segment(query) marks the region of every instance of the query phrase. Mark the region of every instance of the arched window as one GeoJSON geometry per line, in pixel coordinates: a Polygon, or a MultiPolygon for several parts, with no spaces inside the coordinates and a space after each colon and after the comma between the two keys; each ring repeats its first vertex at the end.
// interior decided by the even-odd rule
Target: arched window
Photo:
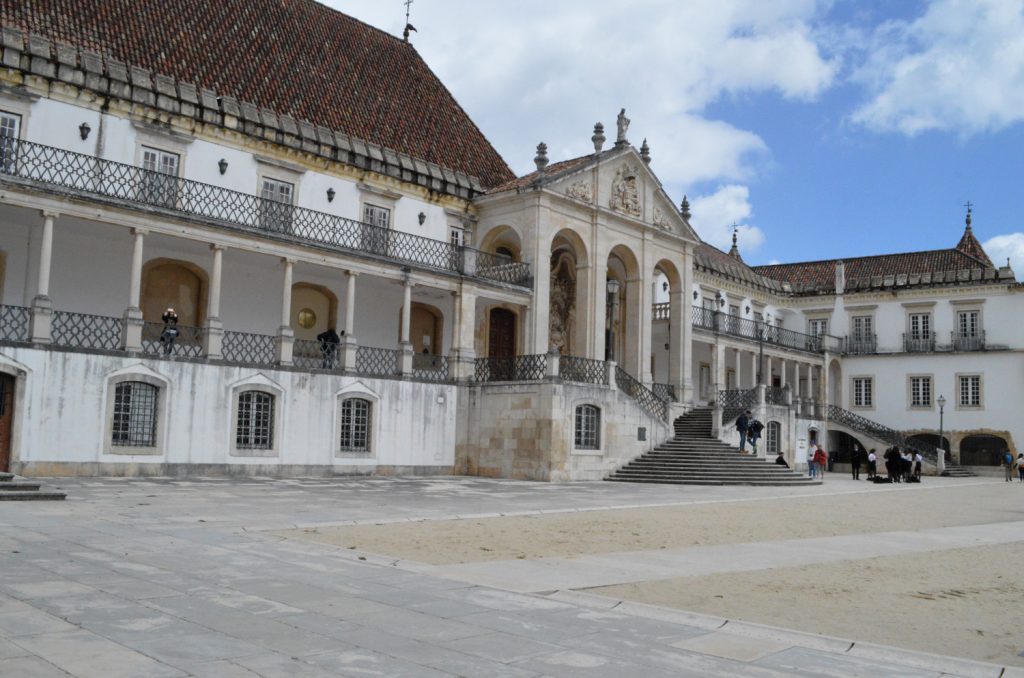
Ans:
{"type": "Polygon", "coordinates": [[[593,405],[578,405],[575,411],[575,449],[600,449],[600,409],[593,405]]]}
{"type": "Polygon", "coordinates": [[[157,443],[157,404],[159,389],[154,385],[137,381],[125,381],[117,384],[115,388],[111,444],[120,447],[155,447],[157,443]]]}
{"type": "Polygon", "coordinates": [[[771,421],[767,424],[766,431],[766,449],[768,454],[778,454],[780,447],[780,439],[781,427],[779,422],[775,421],[771,421]]]}
{"type": "Polygon", "coordinates": [[[273,449],[274,437],[274,395],[265,392],[249,390],[241,393],[238,397],[237,424],[236,429],[236,448],[241,449],[259,449],[268,450],[273,449]]]}
{"type": "Polygon", "coordinates": [[[341,404],[340,437],[340,450],[346,452],[370,452],[372,417],[372,404],[369,400],[354,397],[344,399],[341,404]]]}

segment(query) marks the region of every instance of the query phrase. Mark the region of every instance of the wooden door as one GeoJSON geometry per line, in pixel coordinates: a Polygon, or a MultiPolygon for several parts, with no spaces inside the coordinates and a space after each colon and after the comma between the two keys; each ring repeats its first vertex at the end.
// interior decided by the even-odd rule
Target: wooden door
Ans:
{"type": "Polygon", "coordinates": [[[14,401],[15,379],[11,375],[1,374],[0,379],[0,471],[8,471],[10,463],[11,439],[12,426],[14,411],[14,401]]]}
{"type": "Polygon", "coordinates": [[[506,309],[495,308],[490,311],[488,354],[489,358],[510,358],[515,357],[516,314],[506,309]]]}

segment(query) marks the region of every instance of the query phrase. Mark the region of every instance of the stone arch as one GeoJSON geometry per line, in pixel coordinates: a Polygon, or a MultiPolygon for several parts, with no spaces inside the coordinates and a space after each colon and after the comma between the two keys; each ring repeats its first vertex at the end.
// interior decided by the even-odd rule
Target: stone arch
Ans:
{"type": "Polygon", "coordinates": [[[853,445],[858,445],[860,449],[865,451],[865,456],[867,448],[860,439],[844,431],[836,430],[829,430],[827,450],[831,461],[837,463],[850,463],[852,458],[853,445]]]}
{"type": "Polygon", "coordinates": [[[655,264],[652,275],[650,303],[652,307],[650,332],[651,336],[651,344],[650,369],[653,380],[657,383],[669,383],[672,378],[670,372],[673,351],[678,350],[678,344],[681,340],[682,327],[680,321],[689,321],[689,317],[678,319],[672,319],[670,309],[671,295],[683,291],[683,280],[676,265],[668,259],[662,259],[655,264]]]}
{"type": "MultiPolygon", "coordinates": [[[[409,339],[415,355],[429,354],[434,356],[443,355],[443,334],[444,316],[442,311],[435,306],[421,302],[413,301],[410,308],[410,328],[409,339]]],[[[399,338],[402,332],[401,309],[399,309],[399,338]]]]}
{"type": "Polygon", "coordinates": [[[154,258],[145,263],[142,271],[140,304],[144,320],[148,322],[161,322],[161,317],[168,307],[173,307],[178,316],[179,325],[201,327],[205,321],[209,282],[208,275],[203,268],[189,261],[167,258],[154,258]]]}
{"type": "Polygon", "coordinates": [[[641,350],[641,301],[645,296],[640,287],[648,283],[641,276],[637,257],[629,247],[619,243],[611,249],[607,258],[604,289],[607,294],[606,311],[606,359],[613,359],[638,379],[642,379],[641,350]],[[617,295],[611,294],[611,280],[617,284],[617,295]]]}
{"type": "Polygon", "coordinates": [[[965,437],[960,441],[959,448],[960,465],[991,466],[998,466],[1001,461],[1001,455],[1010,447],[1005,438],[996,435],[986,434],[973,434],[965,437]]]}
{"type": "Polygon", "coordinates": [[[522,261],[523,244],[521,235],[515,227],[508,225],[500,225],[489,229],[480,241],[479,247],[481,251],[508,255],[515,261],[522,261]]]}
{"type": "Polygon", "coordinates": [[[586,333],[589,324],[585,317],[587,313],[587,276],[578,275],[578,271],[586,269],[588,258],[585,244],[577,233],[570,229],[562,229],[553,236],[550,247],[549,272],[549,299],[548,312],[549,346],[566,355],[585,355],[586,333]]]}
{"type": "Polygon", "coordinates": [[[291,319],[290,323],[296,339],[314,341],[316,336],[329,328],[337,328],[337,314],[338,300],[336,295],[328,288],[322,285],[306,282],[297,282],[292,285],[291,314],[291,319]]]}
{"type": "Polygon", "coordinates": [[[827,403],[840,407],[843,405],[842,396],[842,371],[840,363],[837,359],[833,359],[828,367],[828,392],[826,395],[827,403]]]}

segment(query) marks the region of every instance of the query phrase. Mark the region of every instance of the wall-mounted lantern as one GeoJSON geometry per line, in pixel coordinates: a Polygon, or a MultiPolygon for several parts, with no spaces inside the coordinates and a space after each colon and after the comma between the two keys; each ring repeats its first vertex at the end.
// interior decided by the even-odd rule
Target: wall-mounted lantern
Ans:
{"type": "Polygon", "coordinates": [[[83,122],[79,127],[80,136],[83,141],[87,139],[91,131],[91,127],[87,122],[83,122]]]}
{"type": "Polygon", "coordinates": [[[218,166],[220,174],[223,175],[226,173],[228,166],[228,162],[225,158],[221,158],[218,162],[218,166]]]}
{"type": "Polygon", "coordinates": [[[336,190],[331,187],[327,189],[326,193],[328,201],[328,202],[332,202],[336,195],[336,190]]]}
{"type": "Polygon", "coordinates": [[[425,223],[426,219],[426,215],[425,213],[421,211],[418,215],[418,222],[421,226],[425,223]]]}

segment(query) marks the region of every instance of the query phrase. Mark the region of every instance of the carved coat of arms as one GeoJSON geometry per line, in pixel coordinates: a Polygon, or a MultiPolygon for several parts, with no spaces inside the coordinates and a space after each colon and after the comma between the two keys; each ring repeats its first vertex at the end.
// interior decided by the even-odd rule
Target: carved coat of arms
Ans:
{"type": "Polygon", "coordinates": [[[627,164],[620,167],[616,174],[612,184],[612,193],[609,203],[609,207],[614,210],[635,217],[639,217],[641,213],[641,207],[638,189],[637,171],[631,166],[627,164]]]}
{"type": "Polygon", "coordinates": [[[566,196],[586,202],[591,202],[593,197],[590,183],[585,181],[579,181],[572,184],[566,191],[566,196]]]}

